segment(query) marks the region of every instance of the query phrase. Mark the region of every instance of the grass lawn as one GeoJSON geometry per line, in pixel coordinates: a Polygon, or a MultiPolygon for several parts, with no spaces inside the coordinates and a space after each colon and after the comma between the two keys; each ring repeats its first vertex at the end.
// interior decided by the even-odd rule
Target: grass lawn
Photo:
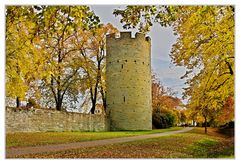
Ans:
{"type": "Polygon", "coordinates": [[[68,143],[86,141],[105,139],[121,137],[134,136],[146,134],[160,133],[168,131],[173,131],[183,129],[180,127],[171,127],[173,128],[165,129],[161,129],[149,131],[128,131],[108,132],[47,132],[27,133],[17,133],[7,134],[6,137],[6,146],[9,147],[18,147],[31,146],[44,145],[51,144],[64,143],[68,143]]]}
{"type": "Polygon", "coordinates": [[[209,128],[208,135],[204,134],[204,128],[196,128],[188,132],[174,135],[159,137],[160,138],[148,139],[124,143],[89,148],[85,148],[63,151],[30,155],[16,156],[18,158],[234,158],[234,136],[230,133],[220,133],[218,130],[209,128]]]}

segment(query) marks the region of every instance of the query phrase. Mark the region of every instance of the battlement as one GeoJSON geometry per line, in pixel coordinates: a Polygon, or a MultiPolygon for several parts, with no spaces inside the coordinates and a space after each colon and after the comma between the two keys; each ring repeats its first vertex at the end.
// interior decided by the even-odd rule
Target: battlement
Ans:
{"type": "Polygon", "coordinates": [[[145,35],[146,34],[140,33],[139,32],[134,35],[132,35],[132,32],[121,32],[119,33],[115,33],[107,35],[107,38],[110,39],[118,40],[121,39],[134,39],[145,40],[149,42],[151,41],[151,38],[150,37],[145,35]]]}

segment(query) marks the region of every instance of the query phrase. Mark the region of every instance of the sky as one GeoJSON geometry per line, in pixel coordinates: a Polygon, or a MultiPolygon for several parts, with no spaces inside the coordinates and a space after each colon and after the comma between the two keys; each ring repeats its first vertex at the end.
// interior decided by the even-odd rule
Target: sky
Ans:
{"type": "MultiPolygon", "coordinates": [[[[177,92],[177,97],[181,98],[183,90],[181,88],[186,87],[184,83],[185,81],[179,78],[185,74],[185,68],[181,67],[177,67],[171,63],[171,60],[169,55],[171,50],[172,45],[174,44],[176,40],[176,36],[173,35],[173,31],[171,27],[162,27],[158,24],[154,24],[149,34],[148,34],[151,38],[151,43],[152,45],[151,50],[152,54],[151,55],[152,71],[157,74],[158,78],[164,86],[172,88],[173,90],[177,92]]],[[[124,6],[118,5],[92,5],[91,8],[95,13],[96,15],[100,17],[101,22],[105,24],[107,23],[111,23],[121,31],[127,31],[122,28],[122,24],[120,22],[120,17],[116,17],[112,14],[114,9],[119,8],[124,8],[124,6]]],[[[186,103],[186,100],[183,102],[186,103]]],[[[136,30],[131,30],[134,31],[136,30]]]]}

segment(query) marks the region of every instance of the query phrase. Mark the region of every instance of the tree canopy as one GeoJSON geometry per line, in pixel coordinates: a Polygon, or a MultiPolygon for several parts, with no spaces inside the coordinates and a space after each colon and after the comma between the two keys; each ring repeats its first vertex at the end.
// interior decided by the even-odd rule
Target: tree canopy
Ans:
{"type": "Polygon", "coordinates": [[[78,102],[79,95],[84,94],[85,91],[90,91],[92,102],[92,113],[94,113],[97,98],[101,93],[104,101],[104,80],[102,75],[104,71],[105,49],[105,35],[117,31],[111,24],[105,25],[100,24],[100,20],[88,6],[42,6],[6,6],[6,13],[6,73],[7,89],[6,96],[16,98],[18,102],[23,99],[29,94],[35,98],[38,94],[37,101],[45,106],[51,107],[54,105],[57,110],[63,110],[63,106],[79,103],[78,102]]]}

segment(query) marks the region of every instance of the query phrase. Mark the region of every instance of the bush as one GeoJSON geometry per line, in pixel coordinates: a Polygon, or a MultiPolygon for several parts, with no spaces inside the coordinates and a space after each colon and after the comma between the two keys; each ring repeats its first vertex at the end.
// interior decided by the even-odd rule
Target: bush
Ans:
{"type": "Polygon", "coordinates": [[[222,128],[234,128],[234,121],[231,121],[227,123],[218,127],[222,128]]]}
{"type": "Polygon", "coordinates": [[[174,124],[176,119],[174,115],[170,112],[165,112],[163,113],[161,112],[159,107],[155,108],[157,109],[154,109],[152,117],[152,122],[155,127],[159,129],[172,127],[174,124]]]}
{"type": "Polygon", "coordinates": [[[39,106],[34,99],[30,98],[28,100],[27,107],[32,108],[30,107],[39,108],[39,106]]]}

